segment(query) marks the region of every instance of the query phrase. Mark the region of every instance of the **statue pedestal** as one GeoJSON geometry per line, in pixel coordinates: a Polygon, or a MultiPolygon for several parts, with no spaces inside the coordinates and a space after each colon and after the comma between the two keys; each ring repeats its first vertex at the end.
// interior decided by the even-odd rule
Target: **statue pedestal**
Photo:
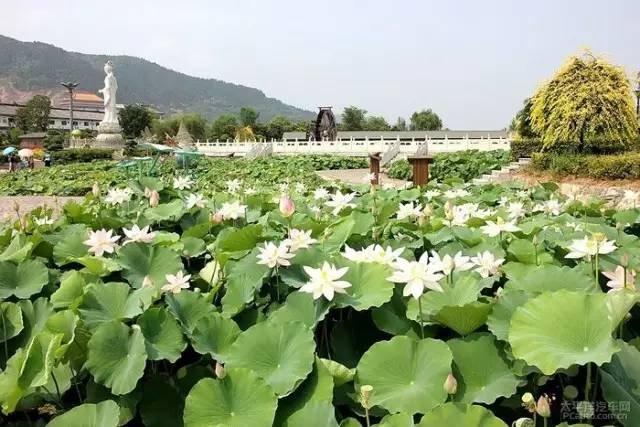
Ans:
{"type": "Polygon", "coordinates": [[[102,122],[97,126],[98,134],[93,144],[92,144],[94,148],[106,148],[121,149],[125,148],[125,141],[121,134],[121,128],[118,123],[104,123],[102,122]]]}

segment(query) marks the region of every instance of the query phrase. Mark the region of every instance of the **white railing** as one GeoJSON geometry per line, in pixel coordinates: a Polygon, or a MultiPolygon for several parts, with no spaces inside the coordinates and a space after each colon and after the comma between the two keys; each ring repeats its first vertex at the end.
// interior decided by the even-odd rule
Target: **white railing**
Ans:
{"type": "Polygon", "coordinates": [[[506,138],[488,138],[438,139],[416,140],[405,141],[378,139],[335,141],[309,141],[305,140],[285,141],[259,142],[208,141],[196,141],[197,150],[209,156],[244,156],[250,152],[263,151],[270,143],[272,154],[277,155],[312,154],[330,154],[365,157],[374,153],[384,153],[391,149],[397,144],[401,154],[411,154],[415,152],[426,144],[429,153],[451,152],[473,149],[484,151],[510,148],[510,140],[506,138]]]}

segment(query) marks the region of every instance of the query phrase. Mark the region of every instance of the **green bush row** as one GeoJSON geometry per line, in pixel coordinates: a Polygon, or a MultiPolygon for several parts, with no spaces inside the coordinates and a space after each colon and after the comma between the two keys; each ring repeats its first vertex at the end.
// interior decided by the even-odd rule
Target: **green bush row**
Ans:
{"type": "Polygon", "coordinates": [[[91,162],[95,160],[107,160],[112,158],[114,150],[110,149],[92,148],[77,148],[73,149],[69,149],[57,151],[52,155],[54,163],[73,163],[77,162],[82,163],[91,162]]]}
{"type": "MultiPolygon", "coordinates": [[[[469,181],[472,179],[508,164],[510,160],[510,151],[502,150],[487,151],[469,150],[451,153],[444,153],[436,155],[430,169],[430,179],[440,181],[444,181],[450,179],[459,179],[465,181],[469,181]]],[[[388,171],[388,176],[397,179],[410,180],[412,177],[412,168],[407,160],[398,160],[391,165],[388,171]]]]}
{"type": "Polygon", "coordinates": [[[640,179],[640,152],[627,152],[629,153],[605,155],[583,155],[567,154],[545,153],[534,153],[532,160],[532,166],[535,170],[551,172],[558,175],[569,175],[602,179],[640,179]]]}

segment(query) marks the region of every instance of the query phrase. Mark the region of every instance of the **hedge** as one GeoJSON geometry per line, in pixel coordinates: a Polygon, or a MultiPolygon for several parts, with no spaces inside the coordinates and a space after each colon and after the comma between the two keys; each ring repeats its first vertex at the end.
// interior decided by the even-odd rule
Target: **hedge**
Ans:
{"type": "Polygon", "coordinates": [[[628,153],[609,155],[581,155],[546,153],[533,153],[531,166],[536,170],[547,171],[557,175],[568,175],[601,179],[640,179],[640,152],[628,152],[628,153]]]}
{"type": "Polygon", "coordinates": [[[114,149],[92,148],[76,148],[74,149],[68,149],[57,151],[52,154],[52,158],[53,162],[58,163],[90,162],[96,160],[108,160],[112,159],[114,149]]]}
{"type": "MultiPolygon", "coordinates": [[[[511,154],[513,160],[532,157],[532,153],[545,152],[563,154],[578,154],[578,145],[574,142],[558,142],[543,151],[543,144],[542,140],[536,139],[530,140],[515,140],[511,142],[511,154]]],[[[640,141],[636,140],[632,141],[587,141],[580,154],[616,154],[636,150],[640,147],[640,141]]]]}

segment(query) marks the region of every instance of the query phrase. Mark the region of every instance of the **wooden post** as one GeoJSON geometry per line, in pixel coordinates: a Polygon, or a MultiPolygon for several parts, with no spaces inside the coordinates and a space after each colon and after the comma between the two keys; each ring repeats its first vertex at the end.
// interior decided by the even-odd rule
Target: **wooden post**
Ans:
{"type": "Polygon", "coordinates": [[[371,185],[378,185],[379,183],[380,165],[380,160],[381,158],[380,153],[369,154],[370,165],[370,169],[369,167],[370,173],[375,174],[375,178],[371,181],[371,185]]]}
{"type": "Polygon", "coordinates": [[[413,176],[412,181],[414,186],[422,186],[427,184],[429,179],[429,163],[431,160],[431,156],[409,156],[408,159],[413,168],[413,176]]]}

